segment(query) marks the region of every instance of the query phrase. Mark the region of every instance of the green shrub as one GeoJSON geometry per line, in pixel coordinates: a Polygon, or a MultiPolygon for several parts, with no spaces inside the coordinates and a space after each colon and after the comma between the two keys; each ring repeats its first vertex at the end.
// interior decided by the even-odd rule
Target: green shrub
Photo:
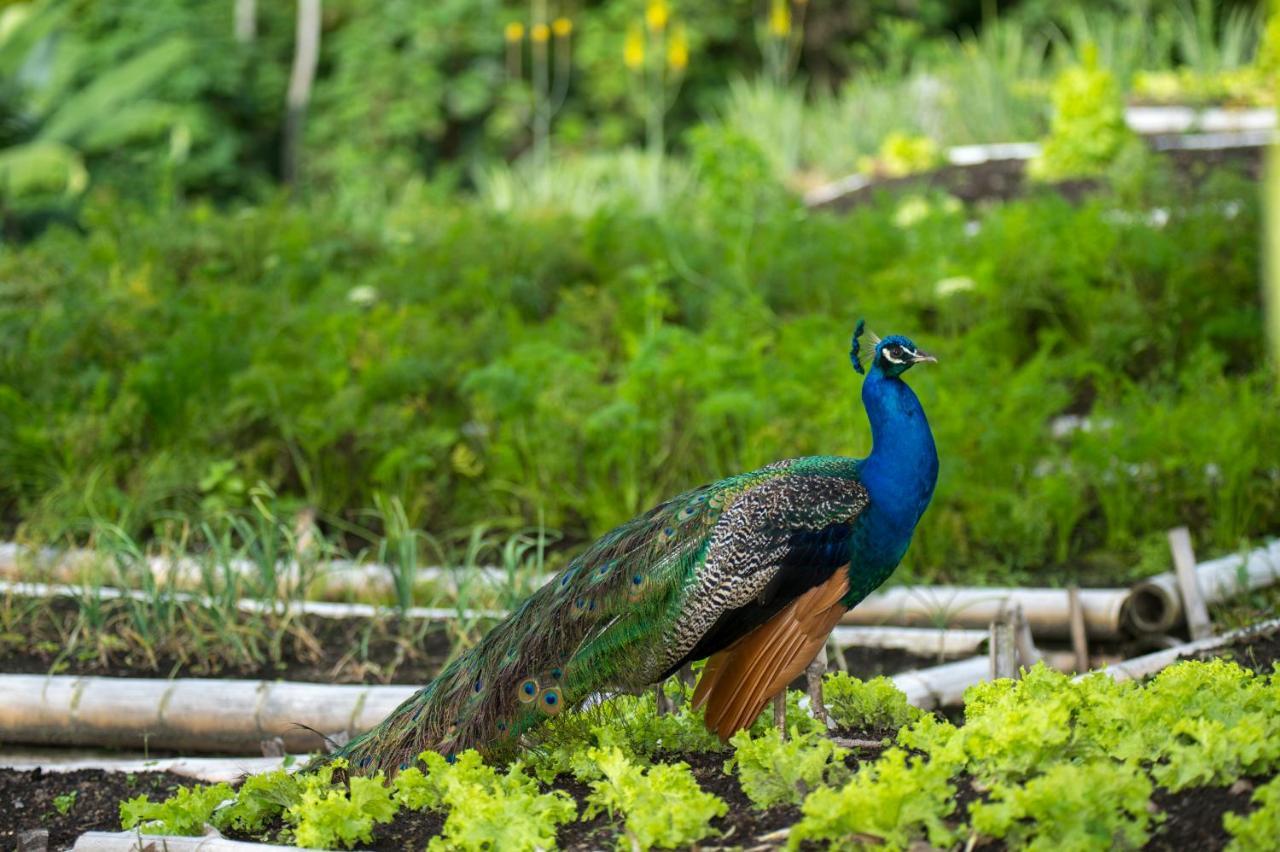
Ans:
{"type": "Polygon", "coordinates": [[[1280,526],[1280,495],[1272,485],[1269,460],[1280,454],[1273,379],[1256,358],[1262,344],[1256,193],[1247,185],[1219,177],[1191,196],[1156,182],[1124,204],[1103,196],[1078,206],[1040,196],[976,212],[978,231],[966,236],[966,216],[941,202],[899,224],[895,205],[877,205],[842,216],[808,213],[764,189],[735,206],[735,175],[757,173],[761,161],[739,138],[706,139],[721,172],[679,215],[680,228],[621,208],[583,220],[551,213],[501,216],[475,206],[416,202],[355,223],[328,209],[273,205],[223,212],[197,205],[163,220],[139,208],[98,199],[86,210],[86,236],[58,230],[0,257],[0,522],[36,538],[77,537],[111,525],[145,542],[256,514],[255,499],[286,524],[304,506],[358,547],[386,532],[375,506],[403,506],[405,524],[443,539],[478,524],[518,527],[541,521],[564,532],[570,548],[689,486],[784,457],[821,452],[861,455],[870,445],[845,354],[851,324],[865,314],[876,331],[904,330],[940,353],[940,368],[912,376],[937,436],[943,473],[902,572],[916,577],[1021,580],[1068,566],[1099,566],[1118,582],[1148,539],[1191,518],[1202,550],[1229,549],[1280,526]],[[1053,437],[1053,418],[1067,411],[1088,416],[1091,428],[1053,437]],[[1156,227],[1141,219],[1148,202],[1168,206],[1169,220],[1156,227]]]}
{"type": "Polygon", "coordinates": [[[1136,144],[1136,138],[1125,122],[1123,94],[1112,72],[1098,65],[1096,45],[1089,44],[1083,48],[1082,64],[1065,69],[1054,82],[1052,92],[1053,113],[1049,136],[1043,141],[1041,154],[1029,165],[1029,173],[1037,179],[1055,181],[1100,175],[1118,158],[1125,147],[1136,144]]]}

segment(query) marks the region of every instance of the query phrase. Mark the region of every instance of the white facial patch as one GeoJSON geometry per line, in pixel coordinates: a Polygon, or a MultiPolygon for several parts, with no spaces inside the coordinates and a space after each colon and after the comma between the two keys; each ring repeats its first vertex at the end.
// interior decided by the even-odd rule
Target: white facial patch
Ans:
{"type": "MultiPolygon", "coordinates": [[[[909,362],[894,357],[892,346],[883,350],[882,353],[884,358],[891,363],[901,365],[909,362]]],[[[905,354],[907,350],[903,346],[903,351],[905,354]]]]}

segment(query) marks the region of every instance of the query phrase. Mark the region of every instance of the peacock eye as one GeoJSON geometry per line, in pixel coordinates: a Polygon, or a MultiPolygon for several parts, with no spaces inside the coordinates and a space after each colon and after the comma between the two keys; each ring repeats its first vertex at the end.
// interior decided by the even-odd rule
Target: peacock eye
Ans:
{"type": "Polygon", "coordinates": [[[906,350],[902,345],[894,343],[889,345],[884,348],[883,352],[884,360],[892,364],[902,364],[906,363],[906,350]]]}

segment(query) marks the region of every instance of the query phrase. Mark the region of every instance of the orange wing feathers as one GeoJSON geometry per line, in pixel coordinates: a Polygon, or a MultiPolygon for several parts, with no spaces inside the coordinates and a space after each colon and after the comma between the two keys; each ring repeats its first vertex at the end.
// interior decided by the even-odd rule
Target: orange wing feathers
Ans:
{"type": "Polygon", "coordinates": [[[830,579],[804,593],[768,621],[710,658],[694,693],[693,707],[706,707],[706,725],[724,740],[752,723],[767,703],[801,673],[817,654],[846,609],[840,602],[848,591],[847,566],[835,570],[830,579]]]}

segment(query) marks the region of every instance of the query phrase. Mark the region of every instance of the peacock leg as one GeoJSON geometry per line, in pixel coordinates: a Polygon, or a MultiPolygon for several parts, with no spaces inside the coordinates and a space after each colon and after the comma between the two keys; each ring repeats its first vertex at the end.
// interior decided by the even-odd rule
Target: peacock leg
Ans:
{"type": "Polygon", "coordinates": [[[658,716],[674,713],[675,709],[675,705],[674,700],[669,697],[664,688],[666,680],[662,680],[655,686],[656,696],[656,711],[658,716]]]}
{"type": "Polygon", "coordinates": [[[677,675],[683,687],[682,694],[682,700],[687,700],[691,698],[692,692],[697,682],[697,676],[694,672],[691,663],[682,667],[679,671],[677,675]]]}
{"type": "Polygon", "coordinates": [[[774,700],[774,724],[779,729],[782,741],[786,741],[789,737],[786,725],[786,688],[784,687],[782,691],[778,693],[774,700]]]}
{"type": "Polygon", "coordinates": [[[825,645],[805,670],[807,687],[807,691],[810,698],[810,713],[825,725],[829,724],[823,697],[823,677],[826,673],[828,661],[825,645]]]}

